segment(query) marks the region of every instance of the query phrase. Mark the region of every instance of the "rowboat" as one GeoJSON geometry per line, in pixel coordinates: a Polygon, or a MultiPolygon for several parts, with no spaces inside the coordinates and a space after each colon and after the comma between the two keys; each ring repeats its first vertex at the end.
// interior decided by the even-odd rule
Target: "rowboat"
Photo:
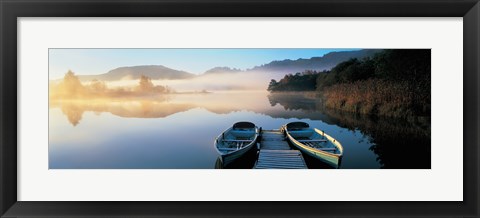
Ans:
{"type": "Polygon", "coordinates": [[[343,152],[343,148],[340,142],[335,139],[327,134],[323,131],[315,128],[311,128],[308,123],[302,122],[292,122],[282,126],[281,130],[285,133],[288,140],[296,147],[304,153],[317,159],[337,169],[340,165],[343,152]]]}
{"type": "Polygon", "coordinates": [[[258,127],[254,124],[250,122],[238,122],[223,132],[216,138],[214,144],[217,151],[220,155],[220,157],[224,166],[228,165],[234,161],[242,156],[253,148],[257,141],[260,132],[258,127]]]}

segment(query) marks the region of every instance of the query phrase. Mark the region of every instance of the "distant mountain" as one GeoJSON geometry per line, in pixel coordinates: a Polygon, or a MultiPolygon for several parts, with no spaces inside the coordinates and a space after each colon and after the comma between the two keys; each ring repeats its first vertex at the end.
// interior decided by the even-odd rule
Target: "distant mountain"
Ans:
{"type": "Polygon", "coordinates": [[[79,79],[83,81],[90,81],[94,79],[105,81],[112,81],[126,79],[139,79],[143,75],[155,80],[158,79],[186,79],[195,77],[195,75],[184,71],[175,70],[161,65],[144,65],[142,66],[122,67],[111,70],[105,74],[95,75],[79,75],[79,79]]]}
{"type": "Polygon", "coordinates": [[[227,67],[216,67],[214,68],[213,68],[204,72],[204,75],[210,74],[227,73],[232,73],[243,72],[239,69],[227,67]]]}
{"type": "Polygon", "coordinates": [[[348,51],[332,52],[328,53],[321,57],[313,57],[309,59],[286,60],[278,61],[273,61],[267,64],[260,65],[246,71],[274,72],[277,73],[291,73],[302,72],[306,70],[314,70],[318,71],[329,70],[334,67],[338,64],[353,58],[361,59],[372,56],[376,53],[382,50],[379,49],[363,49],[365,50],[352,51],[348,51]]]}
{"type": "MultiPolygon", "coordinates": [[[[382,50],[374,49],[364,49],[366,50],[331,52],[321,57],[313,57],[309,59],[285,60],[271,62],[260,66],[256,66],[250,69],[243,71],[239,69],[227,67],[216,67],[206,71],[202,76],[216,74],[234,73],[241,72],[266,72],[282,74],[301,72],[308,70],[314,70],[318,71],[329,70],[338,64],[353,58],[360,59],[371,56],[382,50]]],[[[154,80],[163,79],[187,79],[197,77],[197,75],[183,71],[173,69],[160,65],[141,65],[143,66],[120,67],[103,74],[97,75],[77,75],[81,81],[90,81],[94,79],[105,81],[113,81],[125,79],[136,80],[140,78],[143,75],[147,76],[154,80]]]]}

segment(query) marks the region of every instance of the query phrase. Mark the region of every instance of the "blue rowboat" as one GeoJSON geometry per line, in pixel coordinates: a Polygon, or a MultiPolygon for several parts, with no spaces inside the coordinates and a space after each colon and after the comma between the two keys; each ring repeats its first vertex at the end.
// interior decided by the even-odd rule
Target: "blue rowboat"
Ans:
{"type": "Polygon", "coordinates": [[[223,132],[215,139],[214,145],[216,150],[220,155],[222,162],[224,166],[228,165],[236,160],[252,149],[256,143],[260,132],[258,127],[254,124],[250,122],[238,122],[223,132]]]}

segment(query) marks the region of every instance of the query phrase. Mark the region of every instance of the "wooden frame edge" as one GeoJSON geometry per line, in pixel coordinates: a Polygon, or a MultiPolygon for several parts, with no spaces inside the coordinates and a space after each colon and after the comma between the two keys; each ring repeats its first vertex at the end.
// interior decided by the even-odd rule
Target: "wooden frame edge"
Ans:
{"type": "MultiPolygon", "coordinates": [[[[464,120],[464,143],[477,145],[464,147],[464,202],[453,204],[443,202],[422,204],[429,211],[437,207],[443,207],[449,210],[440,210],[433,216],[453,215],[457,216],[474,217],[479,216],[478,205],[479,175],[478,171],[479,161],[478,137],[480,79],[479,75],[480,31],[480,5],[477,0],[414,0],[410,1],[366,0],[313,0],[296,3],[292,0],[281,0],[241,1],[229,0],[225,1],[211,0],[193,1],[189,0],[171,1],[145,1],[135,4],[133,0],[114,2],[109,0],[96,2],[88,0],[58,1],[54,0],[26,1],[0,0],[1,27],[0,46],[0,64],[1,68],[0,79],[0,106],[2,110],[0,116],[0,217],[35,216],[149,216],[159,215],[180,217],[187,216],[205,217],[218,216],[227,217],[236,215],[224,210],[213,213],[206,208],[214,204],[230,208],[236,208],[238,204],[234,202],[111,202],[17,202],[17,74],[17,28],[16,17],[29,16],[97,16],[102,17],[115,16],[150,16],[154,15],[175,16],[207,16],[217,9],[216,16],[332,16],[356,16],[389,17],[393,16],[446,17],[456,16],[464,18],[464,105],[468,103],[470,107],[464,107],[464,116],[472,119],[464,120]],[[144,9],[144,11],[131,11],[123,7],[127,5],[137,5],[136,9],[144,9]],[[285,7],[306,11],[298,12],[286,12],[285,7]],[[265,12],[265,8],[276,4],[275,9],[265,12]],[[185,6],[195,6],[195,10],[185,8],[185,6]],[[163,10],[152,10],[163,5],[163,10]],[[231,8],[229,10],[219,11],[223,7],[231,8]],[[100,6],[95,9],[88,11],[93,6],[100,6]],[[217,6],[216,9],[207,9],[212,6],[217,6]],[[62,7],[66,10],[55,11],[62,7]],[[358,10],[349,13],[353,8],[358,10]],[[252,8],[247,12],[243,9],[252,8]],[[111,9],[105,12],[105,8],[111,9]],[[428,13],[425,9],[431,9],[428,13]]],[[[421,216],[433,215],[421,210],[413,204],[401,202],[372,202],[386,209],[413,210],[400,212],[402,216],[416,215],[421,216]]],[[[268,211],[286,207],[289,203],[254,202],[246,205],[258,211],[254,214],[239,214],[251,217],[273,216],[268,211]],[[263,209],[267,212],[259,212],[263,209]]],[[[377,216],[384,215],[393,216],[384,212],[375,213],[364,209],[373,203],[365,202],[355,202],[350,208],[360,216],[370,215],[377,216]]],[[[334,209],[342,208],[337,203],[326,202],[321,204],[334,209]]],[[[298,214],[287,212],[281,217],[293,217],[298,214]]],[[[297,205],[297,209],[313,205],[306,202],[305,206],[297,205]]],[[[325,214],[326,217],[334,214],[325,214]]]]}

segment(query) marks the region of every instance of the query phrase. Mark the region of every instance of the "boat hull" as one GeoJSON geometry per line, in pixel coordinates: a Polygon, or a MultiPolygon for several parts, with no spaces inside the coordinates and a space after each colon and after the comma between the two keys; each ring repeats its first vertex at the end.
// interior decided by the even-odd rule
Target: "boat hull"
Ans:
{"type": "Polygon", "coordinates": [[[295,147],[296,147],[304,153],[325,163],[334,168],[338,168],[340,165],[341,161],[341,157],[328,155],[323,152],[318,152],[307,149],[303,146],[300,146],[293,143],[295,147]]]}
{"type": "Polygon", "coordinates": [[[224,166],[230,165],[232,163],[243,156],[253,148],[256,143],[255,142],[247,146],[243,149],[227,154],[223,155],[221,155],[221,159],[224,166]]]}
{"type": "MultiPolygon", "coordinates": [[[[286,131],[287,138],[293,146],[294,146],[300,150],[304,153],[308,155],[325,163],[334,168],[339,168],[342,159],[342,155],[334,154],[333,154],[329,152],[318,150],[310,147],[296,140],[288,131],[284,126],[284,131],[286,131]]],[[[316,129],[314,129],[317,134],[321,134],[338,148],[341,149],[341,150],[343,154],[343,149],[338,141],[337,141],[330,136],[326,134],[320,130],[316,129]]]]}

